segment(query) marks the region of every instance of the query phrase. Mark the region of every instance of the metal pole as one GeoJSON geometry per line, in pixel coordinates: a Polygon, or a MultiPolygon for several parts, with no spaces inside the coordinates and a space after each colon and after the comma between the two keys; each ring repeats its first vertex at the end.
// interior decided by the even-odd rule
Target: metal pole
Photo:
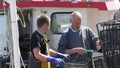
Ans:
{"type": "Polygon", "coordinates": [[[7,0],[7,1],[10,5],[10,10],[11,24],[12,35],[13,45],[13,56],[14,66],[12,67],[16,68],[20,68],[20,56],[19,43],[19,38],[18,29],[18,25],[17,21],[18,19],[17,14],[16,1],[17,0],[7,0]]]}

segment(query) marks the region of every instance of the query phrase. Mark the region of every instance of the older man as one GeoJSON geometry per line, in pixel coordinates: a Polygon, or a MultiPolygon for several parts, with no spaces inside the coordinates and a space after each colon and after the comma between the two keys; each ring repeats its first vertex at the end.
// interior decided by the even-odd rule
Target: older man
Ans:
{"type": "MultiPolygon", "coordinates": [[[[74,62],[89,63],[87,62],[91,59],[92,55],[90,52],[87,51],[92,50],[96,50],[96,45],[99,45],[97,37],[93,31],[89,28],[81,25],[82,16],[81,15],[79,12],[76,11],[72,13],[71,16],[70,20],[71,24],[72,24],[67,33],[63,34],[60,40],[58,46],[59,44],[58,49],[58,51],[62,53],[69,54],[71,57],[71,61],[69,62],[74,62]]],[[[92,63],[91,61],[89,65],[88,64],[89,68],[92,68],[92,63]]]]}

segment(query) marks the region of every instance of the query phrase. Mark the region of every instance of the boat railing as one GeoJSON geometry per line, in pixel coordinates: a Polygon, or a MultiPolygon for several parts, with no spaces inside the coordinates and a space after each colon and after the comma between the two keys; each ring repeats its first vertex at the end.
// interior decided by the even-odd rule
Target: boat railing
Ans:
{"type": "Polygon", "coordinates": [[[17,0],[18,2],[22,2],[35,1],[54,1],[67,2],[73,1],[84,2],[90,2],[88,1],[93,2],[105,2],[114,1],[118,1],[116,0],[17,0]]]}

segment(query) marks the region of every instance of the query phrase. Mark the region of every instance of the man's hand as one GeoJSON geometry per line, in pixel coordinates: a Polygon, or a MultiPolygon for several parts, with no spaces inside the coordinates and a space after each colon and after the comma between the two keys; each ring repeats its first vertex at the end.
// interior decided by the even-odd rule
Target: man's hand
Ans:
{"type": "Polygon", "coordinates": [[[97,49],[101,49],[101,43],[99,39],[96,43],[96,45],[97,49]]]}
{"type": "Polygon", "coordinates": [[[70,56],[67,54],[57,53],[56,57],[59,58],[66,60],[70,60],[70,56]]]}
{"type": "Polygon", "coordinates": [[[97,51],[98,52],[102,53],[102,48],[101,41],[99,39],[96,43],[97,51]]]}
{"type": "Polygon", "coordinates": [[[58,64],[59,66],[63,66],[65,64],[64,60],[60,59],[60,58],[48,57],[47,56],[47,61],[50,62],[58,64]]]}
{"type": "Polygon", "coordinates": [[[86,49],[85,49],[81,47],[78,47],[71,49],[76,53],[83,55],[87,53],[86,49]]]}

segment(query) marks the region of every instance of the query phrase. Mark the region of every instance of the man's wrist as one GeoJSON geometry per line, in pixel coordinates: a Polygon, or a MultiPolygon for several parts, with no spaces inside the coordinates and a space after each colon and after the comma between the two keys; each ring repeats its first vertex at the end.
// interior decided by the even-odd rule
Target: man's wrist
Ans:
{"type": "Polygon", "coordinates": [[[54,62],[53,59],[55,58],[51,57],[47,57],[47,62],[54,62]]]}
{"type": "Polygon", "coordinates": [[[56,53],[56,57],[60,57],[62,55],[60,53],[56,53]]]}
{"type": "Polygon", "coordinates": [[[70,55],[75,53],[74,49],[67,49],[65,53],[70,55]]]}

